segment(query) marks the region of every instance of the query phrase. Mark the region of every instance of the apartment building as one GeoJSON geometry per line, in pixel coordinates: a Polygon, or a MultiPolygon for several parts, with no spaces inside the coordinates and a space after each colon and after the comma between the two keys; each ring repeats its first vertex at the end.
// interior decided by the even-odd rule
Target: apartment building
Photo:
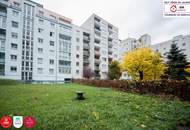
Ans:
{"type": "Polygon", "coordinates": [[[88,18],[82,25],[82,27],[87,29],[89,30],[91,34],[90,41],[90,64],[89,64],[91,69],[93,70],[95,74],[95,78],[105,79],[107,78],[108,70],[108,65],[114,60],[118,60],[118,47],[119,43],[118,34],[118,28],[114,26],[105,20],[98,16],[94,14],[88,18]]]}
{"type": "Polygon", "coordinates": [[[188,55],[187,56],[187,60],[190,61],[190,35],[180,35],[173,37],[171,40],[165,41],[157,44],[151,45],[152,49],[158,52],[160,52],[164,59],[166,60],[166,52],[170,52],[169,51],[171,47],[171,44],[178,44],[176,45],[180,48],[178,49],[183,49],[184,54],[188,55]]]}
{"type": "Polygon", "coordinates": [[[73,77],[71,78],[79,79],[83,78],[83,69],[91,67],[90,66],[90,35],[91,37],[90,31],[81,27],[74,25],[73,26],[73,33],[72,56],[72,75],[73,77]]]}
{"type": "MultiPolygon", "coordinates": [[[[151,44],[151,38],[148,34],[142,36],[137,40],[134,38],[129,38],[125,40],[120,41],[120,50],[119,61],[122,61],[122,59],[125,53],[129,52],[137,48],[146,47],[150,47],[155,51],[159,52],[161,54],[165,61],[167,60],[166,57],[166,52],[170,52],[169,51],[171,47],[171,44],[178,44],[176,45],[180,48],[178,49],[183,49],[184,54],[188,55],[187,56],[187,60],[190,61],[190,35],[179,35],[174,37],[170,40],[165,41],[160,43],[155,44],[151,44]],[[142,42],[143,44],[139,43],[142,42]]],[[[122,79],[131,79],[131,77],[126,73],[128,72],[123,72],[121,78],[122,79]]]]}
{"type": "Polygon", "coordinates": [[[96,78],[107,78],[108,68],[108,64],[113,60],[118,59],[118,28],[114,26],[98,16],[94,14],[81,26],[74,25],[71,19],[50,11],[46,9],[40,4],[30,0],[1,0],[0,3],[0,77],[3,78],[21,80],[31,82],[66,82],[74,78],[83,78],[83,70],[86,68],[91,68],[95,73],[96,78]]]}
{"type": "Polygon", "coordinates": [[[42,5],[32,1],[28,0],[1,0],[0,7],[0,37],[1,42],[0,59],[0,69],[1,77],[10,79],[14,79],[28,81],[45,82],[54,81],[64,82],[72,78],[71,67],[71,61],[72,31],[72,20],[48,10],[44,9],[42,5]]]}
{"type": "Polygon", "coordinates": [[[146,47],[150,47],[151,43],[151,36],[147,34],[142,35],[139,39],[133,38],[128,38],[124,40],[120,40],[119,47],[119,61],[122,61],[123,57],[125,54],[125,53],[130,52],[138,48],[146,47]]]}

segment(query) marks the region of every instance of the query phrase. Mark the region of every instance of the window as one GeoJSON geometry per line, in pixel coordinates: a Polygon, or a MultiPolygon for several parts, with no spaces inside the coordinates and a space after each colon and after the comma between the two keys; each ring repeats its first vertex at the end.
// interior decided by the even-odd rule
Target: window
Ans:
{"type": "Polygon", "coordinates": [[[76,58],[79,58],[80,57],[78,53],[76,56],[76,58]]]}
{"type": "Polygon", "coordinates": [[[38,58],[37,61],[38,64],[43,64],[43,58],[38,58]]]}
{"type": "Polygon", "coordinates": [[[49,69],[49,74],[54,74],[54,69],[49,69]]]}
{"type": "Polygon", "coordinates": [[[42,48],[38,48],[38,53],[43,53],[43,49],[42,48]]]}
{"type": "Polygon", "coordinates": [[[51,15],[50,14],[50,18],[55,20],[57,18],[55,16],[51,15]]]}
{"type": "Polygon", "coordinates": [[[79,51],[80,47],[81,46],[76,46],[76,50],[79,51]]]}
{"type": "Polygon", "coordinates": [[[16,50],[18,47],[18,45],[14,43],[11,43],[11,49],[12,49],[16,50]]]}
{"type": "Polygon", "coordinates": [[[76,74],[79,74],[79,70],[76,70],[76,74]]]}
{"type": "Polygon", "coordinates": [[[51,22],[51,24],[50,22],[51,27],[55,27],[55,24],[51,22]]]}
{"type": "Polygon", "coordinates": [[[11,34],[12,38],[17,39],[18,37],[18,33],[16,33],[12,32],[11,34]]]}
{"type": "Polygon", "coordinates": [[[49,62],[49,64],[53,65],[54,64],[54,60],[52,59],[50,59],[49,62]]]}
{"type": "Polygon", "coordinates": [[[16,61],[17,60],[17,56],[15,55],[11,55],[10,58],[11,56],[11,60],[16,61]]]}
{"type": "Polygon", "coordinates": [[[50,46],[54,46],[54,41],[50,41],[50,46]]]}
{"type": "Polygon", "coordinates": [[[50,53],[54,53],[56,51],[52,50],[49,50],[50,53]]]}
{"type": "Polygon", "coordinates": [[[14,1],[13,4],[14,6],[19,7],[20,5],[20,3],[14,1]]]}
{"type": "Polygon", "coordinates": [[[39,24],[43,24],[45,22],[43,21],[45,20],[39,19],[39,24]]]}
{"type": "Polygon", "coordinates": [[[18,28],[18,22],[12,21],[12,27],[17,28],[18,28]]]}
{"type": "Polygon", "coordinates": [[[17,67],[13,66],[11,66],[10,69],[11,72],[17,72],[17,67]]]}
{"type": "Polygon", "coordinates": [[[79,62],[76,62],[76,66],[79,66],[79,62]]]}
{"type": "Polygon", "coordinates": [[[42,16],[44,15],[44,12],[40,10],[39,11],[39,15],[42,16]]]}
{"type": "Polygon", "coordinates": [[[41,43],[43,43],[43,39],[42,38],[38,38],[38,42],[41,43]]]}
{"type": "Polygon", "coordinates": [[[78,38],[75,39],[77,40],[75,41],[80,42],[80,39],[78,38]]]}
{"type": "Polygon", "coordinates": [[[104,62],[105,60],[105,63],[107,59],[106,58],[102,58],[104,62]]]}
{"type": "Polygon", "coordinates": [[[19,12],[14,10],[12,12],[13,16],[15,16],[15,17],[19,15],[19,12]]]}
{"type": "Polygon", "coordinates": [[[50,36],[53,37],[54,36],[54,32],[50,32],[50,36]]]}
{"type": "Polygon", "coordinates": [[[43,74],[43,68],[38,68],[37,71],[38,74],[43,74]]]}
{"type": "Polygon", "coordinates": [[[38,31],[39,33],[43,32],[44,29],[40,28],[38,28],[38,31]]]}

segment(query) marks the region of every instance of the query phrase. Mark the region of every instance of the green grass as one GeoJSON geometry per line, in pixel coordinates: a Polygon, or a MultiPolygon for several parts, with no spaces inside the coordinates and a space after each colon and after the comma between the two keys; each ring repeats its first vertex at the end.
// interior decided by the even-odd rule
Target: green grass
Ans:
{"type": "MultiPolygon", "coordinates": [[[[10,85],[0,86],[0,118],[4,115],[11,115],[34,116],[37,120],[37,125],[34,129],[44,130],[42,129],[49,130],[142,130],[140,129],[151,130],[173,130],[176,126],[179,120],[190,120],[190,103],[178,101],[178,100],[173,101],[156,97],[152,97],[147,95],[139,95],[116,91],[108,88],[98,88],[87,86],[75,84],[53,85],[21,85],[12,86],[10,85]],[[81,90],[85,92],[85,96],[87,99],[83,101],[79,101],[75,100],[76,95],[75,92],[77,90],[81,90]]],[[[25,129],[23,126],[21,129],[25,129]]]]}

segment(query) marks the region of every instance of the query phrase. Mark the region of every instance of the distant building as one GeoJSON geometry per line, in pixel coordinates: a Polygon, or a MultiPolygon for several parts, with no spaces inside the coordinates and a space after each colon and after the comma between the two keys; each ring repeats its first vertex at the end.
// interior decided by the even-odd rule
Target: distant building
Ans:
{"type": "MultiPolygon", "coordinates": [[[[124,40],[120,40],[119,53],[119,59],[120,63],[122,61],[125,54],[134,50],[138,48],[146,47],[150,47],[151,43],[151,36],[147,34],[143,35],[138,39],[134,38],[128,38],[124,40]]],[[[128,72],[123,72],[121,78],[122,79],[131,79],[130,75],[129,77],[127,73],[128,72]]]]}
{"type": "Polygon", "coordinates": [[[147,34],[143,35],[138,39],[134,38],[128,38],[124,40],[120,40],[119,53],[119,61],[122,61],[122,59],[125,54],[125,53],[130,52],[138,48],[146,47],[150,47],[151,43],[151,36],[147,34]]]}
{"type": "MultiPolygon", "coordinates": [[[[187,56],[187,60],[190,61],[190,35],[184,35],[186,36],[181,35],[173,37],[173,39],[163,42],[157,44],[151,45],[151,37],[148,35],[144,35],[138,40],[137,40],[134,38],[129,38],[125,40],[122,40],[120,44],[120,51],[119,60],[122,61],[122,59],[125,53],[132,51],[137,48],[146,47],[150,47],[154,50],[158,52],[160,52],[164,59],[164,60],[168,60],[166,58],[166,52],[170,52],[169,51],[171,47],[171,43],[172,44],[176,43],[179,48],[185,50],[183,51],[187,56]],[[144,44],[141,44],[142,43],[144,44]]],[[[131,79],[130,75],[129,77],[127,73],[128,72],[123,72],[121,78],[122,79],[131,79]]]]}
{"type": "Polygon", "coordinates": [[[152,45],[151,46],[153,49],[154,50],[161,53],[161,54],[164,58],[166,61],[166,52],[170,52],[169,51],[171,47],[171,44],[178,44],[176,45],[180,48],[178,49],[182,49],[185,51],[183,51],[187,56],[188,61],[190,61],[190,35],[184,35],[186,36],[181,35],[173,37],[173,39],[167,41],[152,45]]]}

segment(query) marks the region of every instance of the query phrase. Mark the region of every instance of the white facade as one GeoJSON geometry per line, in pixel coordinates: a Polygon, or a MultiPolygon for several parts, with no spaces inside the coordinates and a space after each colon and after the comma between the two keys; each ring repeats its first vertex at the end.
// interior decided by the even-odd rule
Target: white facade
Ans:
{"type": "Polygon", "coordinates": [[[186,36],[181,35],[173,37],[173,39],[163,42],[150,46],[154,49],[152,50],[154,50],[161,53],[161,54],[164,58],[166,61],[166,52],[170,52],[169,51],[171,47],[171,44],[178,44],[176,45],[180,48],[178,49],[183,49],[184,51],[183,50],[184,54],[188,55],[187,56],[187,60],[190,61],[190,35],[184,35],[186,36]]]}
{"type": "Polygon", "coordinates": [[[130,52],[138,48],[145,47],[150,47],[151,43],[151,36],[147,34],[143,35],[138,39],[134,38],[128,38],[124,40],[121,40],[119,44],[119,61],[122,61],[123,57],[125,54],[125,53],[130,52]]]}
{"type": "Polygon", "coordinates": [[[108,64],[113,60],[118,58],[118,29],[114,26],[94,14],[80,27],[72,24],[72,20],[43,8],[43,5],[37,3],[30,0],[1,0],[0,3],[0,77],[3,78],[37,82],[66,82],[73,78],[83,78],[83,68],[88,67],[96,72],[96,77],[103,78],[107,78],[108,68],[108,64]],[[98,18],[99,22],[96,21],[95,17],[98,18]]]}
{"type": "Polygon", "coordinates": [[[29,0],[11,0],[7,1],[6,0],[2,1],[7,4],[0,3],[0,8],[2,8],[0,13],[1,33],[1,39],[0,65],[1,77],[11,79],[15,79],[19,80],[41,82],[41,81],[46,82],[54,81],[64,82],[72,78],[71,67],[71,57],[72,35],[72,20],[47,10],[43,8],[43,6],[39,4],[29,0]]]}
{"type": "Polygon", "coordinates": [[[118,34],[118,28],[114,26],[105,20],[94,14],[86,20],[82,26],[82,27],[87,29],[90,30],[91,34],[90,45],[90,67],[95,73],[95,77],[98,78],[105,79],[107,78],[108,70],[108,65],[114,60],[118,60],[118,47],[119,43],[118,34]]]}

